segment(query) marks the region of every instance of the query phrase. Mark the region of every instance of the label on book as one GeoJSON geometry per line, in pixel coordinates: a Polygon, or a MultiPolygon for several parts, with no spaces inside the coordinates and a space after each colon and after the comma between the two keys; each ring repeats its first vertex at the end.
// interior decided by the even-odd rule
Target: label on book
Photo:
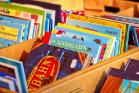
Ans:
{"type": "Polygon", "coordinates": [[[27,81],[29,89],[36,90],[34,89],[40,88],[40,87],[50,83],[54,81],[56,78],[58,72],[59,66],[59,64],[57,58],[53,56],[46,56],[45,58],[44,56],[34,68],[28,79],[28,81],[27,81]]]}
{"type": "Polygon", "coordinates": [[[9,39],[7,40],[17,41],[18,37],[18,29],[6,26],[0,25],[0,38],[9,39]]]}

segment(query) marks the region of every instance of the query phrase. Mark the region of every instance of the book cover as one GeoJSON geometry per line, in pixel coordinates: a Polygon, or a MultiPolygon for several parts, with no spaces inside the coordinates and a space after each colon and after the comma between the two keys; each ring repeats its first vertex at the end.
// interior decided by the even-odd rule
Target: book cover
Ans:
{"type": "Polygon", "coordinates": [[[125,46],[126,42],[125,44],[126,40],[127,29],[127,25],[116,21],[111,20],[98,17],[94,17],[80,16],[71,14],[70,13],[69,18],[79,20],[86,21],[92,23],[99,24],[107,26],[111,26],[112,27],[121,29],[122,33],[121,49],[121,53],[124,52],[125,46]]]}
{"type": "MultiPolygon", "coordinates": [[[[58,27],[64,28],[69,30],[66,31],[73,31],[71,32],[77,34],[81,33],[79,34],[85,37],[83,38],[87,38],[85,40],[89,42],[90,42],[90,40],[99,44],[103,45],[105,47],[103,48],[102,49],[102,53],[104,53],[106,49],[106,55],[102,58],[106,58],[104,59],[111,57],[113,48],[115,43],[115,37],[110,35],[105,34],[98,32],[93,31],[84,29],[82,28],[77,27],[68,25],[66,24],[60,24],[59,22],[58,27]]],[[[52,31],[55,33],[56,33],[56,31],[52,31]]],[[[68,36],[70,36],[69,34],[68,36]]]]}
{"type": "Polygon", "coordinates": [[[44,44],[43,44],[39,46],[31,50],[31,51],[24,65],[28,86],[29,89],[33,89],[34,90],[39,88],[56,80],[64,77],[76,71],[81,70],[86,59],[87,55],[76,51],[66,50],[68,49],[60,48],[55,46],[44,44]],[[69,56],[70,55],[72,56],[69,56]]]}
{"type": "Polygon", "coordinates": [[[0,21],[0,42],[2,46],[1,47],[1,48],[6,47],[10,45],[12,45],[20,42],[21,41],[22,41],[23,27],[22,25],[18,24],[11,23],[6,21],[0,21]]]}
{"type": "Polygon", "coordinates": [[[133,43],[129,41],[132,41],[130,39],[134,40],[133,39],[134,37],[135,41],[135,46],[139,46],[137,35],[136,30],[137,27],[139,27],[138,23],[137,25],[138,20],[134,18],[131,18],[131,19],[127,17],[112,15],[106,15],[101,17],[107,18],[113,20],[120,21],[118,22],[124,23],[128,25],[128,29],[126,39],[127,37],[126,46],[126,52],[128,49],[128,44],[129,44],[133,43]],[[131,38],[132,37],[128,35],[132,35],[130,34],[133,33],[133,37],[131,38]],[[129,37],[130,37],[130,38],[129,39],[129,37]]]}
{"type": "Polygon", "coordinates": [[[14,81],[10,80],[11,79],[4,78],[0,76],[0,87],[6,88],[12,91],[16,91],[16,87],[15,86],[14,81]]]}
{"type": "Polygon", "coordinates": [[[121,93],[138,93],[139,91],[139,81],[127,80],[125,78],[122,82],[122,83],[118,91],[121,93]]]}
{"type": "Polygon", "coordinates": [[[114,76],[119,77],[123,79],[131,80],[135,80],[138,81],[139,79],[139,75],[135,74],[133,73],[135,72],[128,73],[130,72],[125,71],[120,69],[110,68],[109,72],[108,70],[107,76],[111,75],[114,76]]]}
{"type": "Polygon", "coordinates": [[[24,93],[28,93],[26,80],[24,70],[23,63],[22,62],[11,59],[4,57],[1,56],[0,59],[0,67],[1,65],[0,71],[3,72],[4,72],[13,76],[15,76],[16,80],[17,89],[18,91],[16,92],[24,93]]]}
{"type": "MultiPolygon", "coordinates": [[[[95,64],[99,62],[99,58],[102,46],[94,42],[89,42],[89,43],[84,41],[84,37],[83,40],[83,41],[76,38],[74,38],[66,37],[65,35],[63,36],[61,35],[60,37],[55,34],[52,34],[50,38],[49,44],[52,45],[67,49],[71,50],[78,51],[85,53],[87,53],[89,55],[89,59],[87,63],[95,64]]],[[[81,37],[78,35],[76,35],[73,37],[77,36],[75,37],[81,37]]],[[[63,33],[66,34],[66,31],[63,33]]]]}
{"type": "Polygon", "coordinates": [[[28,38],[29,31],[30,25],[30,21],[26,20],[24,20],[17,18],[12,17],[3,15],[0,15],[1,22],[2,20],[5,21],[6,21],[12,24],[12,23],[19,24],[23,26],[24,26],[22,38],[22,41],[26,41],[28,38]]]}
{"type": "Polygon", "coordinates": [[[45,14],[46,14],[44,10],[36,9],[24,6],[20,4],[14,4],[16,3],[9,4],[1,2],[0,5],[0,10],[7,10],[5,11],[0,11],[0,14],[3,14],[13,16],[24,18],[28,19],[32,19],[36,22],[34,23],[35,27],[33,28],[33,32],[31,32],[31,35],[34,31],[34,36],[37,37],[40,35],[43,35],[44,26],[45,24],[44,25],[45,21],[45,17],[46,19],[45,14]]]}
{"type": "Polygon", "coordinates": [[[120,49],[121,45],[120,47],[122,36],[122,34],[120,30],[121,29],[106,26],[97,24],[95,24],[83,21],[71,19],[69,18],[67,18],[67,24],[79,27],[86,29],[91,30],[98,32],[104,33],[105,34],[112,35],[116,37],[116,41],[117,41],[115,45],[115,49],[116,48],[114,52],[115,54],[116,55],[120,53],[120,49]]]}
{"type": "Polygon", "coordinates": [[[130,58],[125,66],[124,71],[128,72],[129,73],[133,73],[139,75],[138,71],[139,73],[139,67],[138,69],[139,64],[139,60],[131,59],[130,58]]]}
{"type": "Polygon", "coordinates": [[[122,79],[118,77],[112,76],[111,75],[109,76],[108,77],[105,82],[102,88],[99,93],[117,93],[117,91],[119,88],[122,82],[122,79]]]}
{"type": "Polygon", "coordinates": [[[115,20],[123,21],[124,22],[132,23],[139,24],[139,19],[137,18],[130,17],[117,15],[112,14],[108,14],[108,15],[101,16],[104,17],[109,18],[115,20]]]}
{"type": "MultiPolygon", "coordinates": [[[[55,11],[55,20],[54,24],[57,25],[57,24],[60,20],[61,6],[62,5],[56,4],[55,4],[47,2],[33,1],[27,0],[29,1],[23,0],[12,0],[12,2],[23,4],[30,4],[39,6],[47,10],[46,11],[48,10],[46,9],[51,10],[55,11]]],[[[49,11],[48,13],[50,13],[49,11]]]]}

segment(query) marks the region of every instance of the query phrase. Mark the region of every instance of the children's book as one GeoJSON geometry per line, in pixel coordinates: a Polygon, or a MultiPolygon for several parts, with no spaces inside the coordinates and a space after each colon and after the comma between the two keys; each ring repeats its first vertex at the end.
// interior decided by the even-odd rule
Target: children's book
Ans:
{"type": "Polygon", "coordinates": [[[0,38],[1,48],[14,44],[19,43],[22,39],[23,30],[23,26],[19,25],[21,24],[16,24],[3,21],[0,21],[0,38]]]}
{"type": "Polygon", "coordinates": [[[4,78],[0,76],[0,87],[6,88],[12,91],[16,91],[16,88],[14,84],[14,81],[10,80],[11,79],[4,78]]]}
{"type": "MultiPolygon", "coordinates": [[[[122,82],[122,79],[118,77],[112,76],[111,75],[109,76],[108,77],[105,82],[102,88],[99,93],[117,93],[117,91],[119,88],[122,82]]],[[[119,93],[119,92],[118,91],[118,93],[119,93]]]]}
{"type": "Polygon", "coordinates": [[[121,93],[139,93],[139,81],[135,81],[129,80],[124,79],[122,82],[122,85],[121,83],[120,87],[118,91],[121,93]]]}
{"type": "Polygon", "coordinates": [[[116,41],[115,46],[116,49],[114,49],[115,51],[114,52],[115,54],[113,55],[116,55],[120,53],[120,49],[121,45],[120,47],[122,36],[122,34],[120,29],[110,27],[102,25],[90,23],[88,22],[77,20],[72,19],[68,18],[67,19],[67,24],[79,27],[86,29],[91,30],[98,32],[104,33],[105,34],[112,35],[116,37],[116,41]]]}
{"type": "Polygon", "coordinates": [[[85,11],[78,11],[70,10],[72,11],[66,10],[61,10],[60,19],[61,17],[60,23],[66,23],[68,15],[71,14],[73,14],[85,16],[85,11]]]}
{"type": "Polygon", "coordinates": [[[80,16],[71,14],[70,13],[69,18],[79,20],[86,21],[92,23],[99,24],[112,27],[121,29],[122,33],[122,40],[120,46],[121,44],[121,53],[124,52],[126,43],[128,42],[126,40],[127,32],[129,32],[129,29],[127,29],[127,25],[123,23],[116,21],[111,20],[98,17],[94,17],[80,16]]]}
{"type": "Polygon", "coordinates": [[[33,5],[26,4],[23,6],[31,7],[32,8],[39,9],[45,11],[46,15],[44,16],[46,17],[45,20],[45,28],[44,26],[45,30],[44,29],[43,34],[46,32],[51,32],[52,31],[52,27],[53,29],[55,25],[55,13],[56,11],[55,10],[47,9],[37,6],[33,5]]]}
{"type": "Polygon", "coordinates": [[[72,73],[82,69],[83,67],[84,62],[85,62],[88,55],[80,52],[68,50],[63,48],[61,48],[54,46],[45,44],[41,44],[41,45],[32,49],[24,65],[28,86],[29,89],[33,89],[34,90],[39,88],[56,80],[64,77],[72,73]]]}
{"type": "Polygon", "coordinates": [[[126,48],[127,46],[126,51],[128,50],[127,47],[128,49],[128,44],[132,44],[132,42],[130,42],[131,40],[130,39],[134,40],[132,39],[134,38],[136,43],[133,45],[138,46],[139,46],[139,42],[138,41],[136,28],[139,27],[139,25],[137,23],[139,20],[135,19],[136,18],[132,19],[133,18],[130,19],[126,17],[113,15],[106,15],[101,17],[108,18],[109,19],[118,21],[124,23],[128,25],[129,31],[127,35],[127,39],[129,42],[126,44],[126,48]],[[133,37],[132,37],[129,35],[133,34],[133,37]]]}
{"type": "Polygon", "coordinates": [[[103,55],[101,59],[105,58],[104,59],[108,58],[112,56],[112,52],[115,42],[115,37],[110,35],[105,34],[93,31],[84,29],[82,28],[77,27],[68,25],[66,24],[61,24],[59,23],[57,28],[56,29],[58,30],[52,32],[58,34],[57,31],[61,30],[64,28],[68,30],[65,30],[67,33],[68,31],[67,36],[72,38],[73,37],[73,35],[77,35],[79,35],[83,36],[84,40],[86,40],[86,42],[88,42],[92,41],[97,43],[104,46],[102,46],[102,50],[101,52],[102,54],[106,54],[104,57],[103,55]],[[62,28],[62,29],[58,29],[58,27],[61,28],[62,28]],[[71,34],[71,35],[68,35],[69,34],[71,33],[71,34]],[[72,34],[73,32],[74,34],[72,35],[72,34]]]}
{"type": "Polygon", "coordinates": [[[139,67],[138,69],[139,64],[139,60],[131,59],[130,58],[125,66],[124,71],[129,72],[127,73],[132,73],[138,75],[139,75],[139,67]]]}
{"type": "Polygon", "coordinates": [[[24,70],[23,63],[22,62],[11,59],[4,57],[0,57],[0,71],[11,75],[15,77],[16,78],[17,92],[24,93],[28,93],[26,81],[24,70]]]}
{"type": "Polygon", "coordinates": [[[31,38],[41,36],[39,35],[43,35],[45,19],[46,18],[45,15],[46,14],[45,11],[38,9],[36,9],[24,6],[17,4],[9,4],[1,2],[0,5],[0,10],[3,10],[1,11],[0,12],[0,14],[8,15],[13,16],[24,18],[31,20],[32,19],[36,22],[34,23],[35,27],[33,28],[33,32],[28,33],[31,35],[29,35],[31,38]],[[31,37],[32,35],[33,33],[33,37],[31,37]],[[2,11],[5,10],[7,11],[2,11]]]}
{"type": "Polygon", "coordinates": [[[19,24],[23,26],[24,26],[23,32],[22,41],[26,41],[28,38],[29,31],[30,27],[30,21],[26,20],[24,20],[17,18],[8,16],[0,15],[1,22],[2,21],[6,21],[12,24],[12,23],[19,24]]]}
{"type": "MultiPolygon", "coordinates": [[[[82,37],[78,35],[75,36],[75,37],[71,38],[63,36],[60,36],[60,37],[54,34],[52,34],[50,39],[49,44],[52,45],[67,49],[71,50],[78,51],[85,53],[87,53],[89,56],[89,62],[87,62],[87,64],[91,62],[91,64],[95,64],[99,62],[99,58],[102,46],[94,42],[88,42],[90,43],[83,41],[79,40],[76,38],[77,37],[82,37]]],[[[84,40],[84,38],[82,39],[84,40]]],[[[66,35],[66,32],[65,33],[66,35]]]]}
{"type": "MultiPolygon", "coordinates": [[[[30,5],[36,5],[36,6],[39,6],[43,8],[46,9],[47,14],[48,13],[51,14],[49,11],[55,11],[55,15],[54,16],[55,17],[54,23],[56,26],[57,24],[60,21],[61,5],[58,4],[49,3],[50,2],[30,1],[30,0],[27,0],[27,1],[26,0],[12,0],[12,2],[15,2],[15,3],[20,3],[20,4],[30,4],[30,5]],[[49,10],[49,11],[48,10],[49,10]]],[[[53,14],[52,14],[52,19],[53,19],[53,14]]]]}
{"type": "Polygon", "coordinates": [[[135,74],[133,73],[135,72],[130,73],[126,71],[125,71],[118,69],[112,68],[108,71],[107,76],[109,76],[110,75],[122,78],[123,79],[134,80],[139,81],[139,75],[135,74]]]}
{"type": "Polygon", "coordinates": [[[121,21],[131,23],[139,24],[139,19],[137,18],[130,17],[117,15],[111,14],[107,14],[109,15],[105,15],[101,17],[106,17],[112,19],[121,21]]]}

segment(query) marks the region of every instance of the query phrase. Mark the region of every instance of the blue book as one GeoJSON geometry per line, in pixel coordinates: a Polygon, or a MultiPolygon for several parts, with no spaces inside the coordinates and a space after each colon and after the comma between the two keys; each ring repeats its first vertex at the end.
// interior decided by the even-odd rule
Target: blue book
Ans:
{"type": "Polygon", "coordinates": [[[120,49],[121,45],[120,45],[122,37],[122,33],[120,29],[106,26],[97,24],[95,24],[83,21],[71,19],[69,18],[67,18],[67,24],[74,26],[80,27],[85,29],[92,30],[98,32],[100,32],[106,34],[111,35],[116,37],[115,47],[114,51],[114,55],[120,54],[120,49]]]}
{"type": "MultiPolygon", "coordinates": [[[[81,37],[84,39],[84,42],[89,42],[87,43],[94,42],[102,46],[106,46],[104,50],[104,48],[100,51],[103,51],[104,56],[101,58],[99,59],[101,60],[105,59],[108,52],[108,50],[107,52],[108,48],[110,51],[109,52],[112,53],[112,50],[109,45],[110,43],[110,41],[111,39],[104,36],[101,36],[97,34],[93,34],[81,32],[80,31],[72,30],[68,28],[64,28],[64,25],[63,27],[61,26],[57,26],[55,27],[56,31],[56,35],[58,36],[59,35],[64,35],[66,37],[73,38],[74,36],[81,37]],[[66,31],[64,32],[63,33],[63,34],[59,33],[59,31],[66,31]],[[67,34],[64,34],[65,32],[67,34]]],[[[113,43],[114,45],[114,42],[113,43]]]]}
{"type": "Polygon", "coordinates": [[[23,27],[22,25],[18,24],[16,24],[12,23],[12,24],[6,21],[0,21],[0,46],[1,44],[0,48],[15,44],[16,44],[22,41],[23,27]]]}
{"type": "Polygon", "coordinates": [[[5,78],[4,78],[0,76],[0,87],[6,88],[12,91],[16,91],[16,87],[14,83],[15,82],[9,79],[5,78]]]}
{"type": "Polygon", "coordinates": [[[23,34],[24,33],[22,37],[23,42],[24,41],[28,40],[28,38],[30,27],[30,21],[28,20],[24,20],[20,18],[12,17],[10,16],[0,15],[0,19],[6,21],[11,22],[12,25],[12,23],[24,25],[25,26],[23,30],[23,34]]]}
{"type": "Polygon", "coordinates": [[[103,47],[95,42],[85,42],[83,37],[82,40],[75,39],[78,37],[78,38],[82,36],[75,35],[77,36],[73,36],[73,38],[68,37],[64,36],[58,37],[60,36],[56,37],[58,36],[54,34],[52,34],[50,38],[49,44],[52,45],[67,49],[71,50],[78,51],[85,53],[86,53],[90,56],[89,57],[90,62],[88,63],[95,64],[99,62],[100,53],[102,48],[103,47]]]}
{"type": "Polygon", "coordinates": [[[139,81],[127,80],[125,78],[122,82],[121,87],[120,85],[119,91],[122,93],[139,93],[139,81]]]}
{"type": "Polygon", "coordinates": [[[27,86],[27,84],[24,71],[23,63],[19,61],[11,59],[4,57],[1,56],[0,59],[0,67],[2,68],[0,68],[2,72],[9,74],[13,76],[15,76],[16,80],[17,88],[18,91],[16,92],[24,93],[28,93],[27,86]]]}
{"type": "Polygon", "coordinates": [[[113,15],[106,15],[103,17],[106,17],[112,19],[121,21],[131,23],[139,24],[139,19],[137,18],[129,17],[125,16],[113,15]]]}
{"type": "Polygon", "coordinates": [[[101,17],[107,18],[113,20],[119,21],[123,23],[127,24],[127,30],[126,43],[125,51],[129,50],[128,49],[128,44],[132,44],[133,41],[132,41],[134,37],[135,43],[134,45],[137,46],[139,46],[139,43],[137,35],[136,28],[138,28],[139,27],[138,22],[139,24],[139,20],[136,18],[122,16],[116,15],[105,15],[101,17]],[[133,36],[129,36],[132,34],[133,34],[133,36]]]}

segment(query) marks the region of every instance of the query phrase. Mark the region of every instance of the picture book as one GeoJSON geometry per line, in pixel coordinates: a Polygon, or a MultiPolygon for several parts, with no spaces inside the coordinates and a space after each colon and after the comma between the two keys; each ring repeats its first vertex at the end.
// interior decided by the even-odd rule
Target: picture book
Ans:
{"type": "Polygon", "coordinates": [[[124,23],[128,25],[128,30],[129,28],[127,35],[127,39],[126,48],[126,52],[128,49],[128,45],[133,43],[131,41],[130,39],[134,40],[133,39],[134,37],[135,41],[135,44],[133,45],[138,46],[139,46],[138,38],[137,37],[136,28],[139,27],[138,23],[137,25],[136,22],[138,20],[133,19],[125,18],[127,17],[117,16],[110,15],[106,15],[101,17],[107,18],[113,20],[120,21],[118,22],[124,23]],[[133,32],[133,36],[132,37],[128,35],[131,35],[133,32]]]}
{"type": "Polygon", "coordinates": [[[139,22],[138,18],[129,17],[125,16],[116,15],[112,14],[107,14],[109,15],[105,15],[101,16],[104,17],[112,19],[121,21],[131,23],[139,24],[139,22]]]}
{"type": "Polygon", "coordinates": [[[30,32],[30,34],[35,33],[33,34],[34,36],[35,37],[39,37],[37,36],[43,35],[45,19],[45,13],[46,15],[45,11],[41,10],[28,7],[17,4],[13,4],[12,2],[12,4],[8,4],[6,3],[0,2],[0,10],[7,10],[5,11],[1,11],[0,14],[8,15],[13,16],[24,18],[29,19],[29,20],[32,19],[36,22],[34,24],[35,26],[33,30],[33,32],[30,32]]]}
{"type": "Polygon", "coordinates": [[[24,6],[32,7],[33,9],[33,7],[37,9],[44,10],[46,13],[45,26],[45,32],[51,32],[52,30],[53,27],[54,29],[56,18],[55,19],[56,11],[57,10],[47,9],[40,6],[29,4],[25,4],[24,6]]]}
{"type": "Polygon", "coordinates": [[[111,20],[98,17],[94,17],[80,16],[71,14],[70,13],[69,18],[79,20],[86,21],[92,23],[99,24],[112,27],[121,29],[122,33],[122,40],[120,46],[121,44],[121,53],[124,52],[125,48],[125,45],[127,41],[126,42],[126,38],[127,34],[126,36],[127,32],[127,25],[116,21],[111,20]]]}
{"type": "Polygon", "coordinates": [[[134,34],[132,30],[129,34],[129,36],[128,45],[132,45],[136,46],[137,45],[136,40],[134,35],[135,33],[134,34]]]}
{"type": "Polygon", "coordinates": [[[26,20],[23,20],[12,17],[8,16],[0,15],[1,22],[2,20],[5,21],[10,22],[12,25],[12,23],[19,24],[24,26],[23,32],[22,41],[26,41],[28,38],[29,31],[30,25],[30,21],[26,20]]]}
{"type": "Polygon", "coordinates": [[[8,22],[2,21],[0,21],[0,38],[1,48],[4,47],[14,44],[18,43],[22,40],[23,28],[21,25],[16,24],[12,23],[12,24],[8,22]]]}
{"type": "Polygon", "coordinates": [[[102,88],[99,93],[117,93],[117,91],[119,88],[122,82],[122,79],[118,77],[112,76],[110,75],[106,80],[102,88]]]}
{"type": "Polygon", "coordinates": [[[64,77],[74,72],[82,69],[83,65],[86,60],[86,57],[89,55],[80,52],[68,50],[63,48],[61,48],[54,46],[45,44],[41,44],[41,45],[31,50],[30,54],[28,56],[26,61],[24,65],[28,86],[29,89],[33,89],[34,90],[39,88],[56,80],[64,77]],[[70,55],[72,56],[69,56],[70,55]],[[40,76],[42,77],[39,77],[40,76]]]}
{"type": "Polygon", "coordinates": [[[13,81],[9,79],[5,78],[4,78],[0,76],[0,87],[6,88],[12,91],[16,91],[16,88],[13,81]]]}
{"type": "MultiPolygon", "coordinates": [[[[82,41],[75,38],[71,38],[62,36],[58,37],[60,36],[56,37],[58,36],[54,34],[52,34],[50,38],[49,44],[52,45],[67,49],[71,50],[78,51],[85,53],[87,53],[89,55],[89,59],[87,63],[95,64],[99,62],[99,58],[102,46],[94,42],[88,42],[90,43],[82,41]]],[[[81,37],[78,35],[76,35],[76,37],[81,37]]],[[[65,33],[66,35],[66,32],[65,33]]]]}
{"type": "Polygon", "coordinates": [[[108,72],[105,77],[104,83],[102,84],[101,82],[102,87],[101,85],[100,88],[101,92],[99,93],[109,93],[107,92],[114,93],[129,93],[133,92],[134,93],[138,93],[139,91],[138,87],[139,83],[138,81],[139,81],[138,67],[138,63],[139,61],[134,59],[129,59],[127,63],[126,64],[123,69],[110,68],[108,72]]]}
{"type": "Polygon", "coordinates": [[[134,80],[139,81],[139,75],[135,74],[133,73],[135,72],[130,73],[126,71],[120,70],[121,69],[110,68],[107,74],[107,76],[111,75],[114,76],[119,77],[123,79],[134,80]]]}
{"type": "Polygon", "coordinates": [[[74,14],[78,15],[85,16],[85,11],[78,11],[70,10],[72,11],[68,10],[61,10],[60,17],[60,23],[66,23],[67,19],[69,14],[74,14]]]}
{"type": "Polygon", "coordinates": [[[53,23],[55,20],[55,16],[54,18],[55,11],[46,9],[41,7],[29,4],[24,4],[25,7],[28,7],[38,9],[44,11],[45,11],[45,18],[44,29],[43,34],[46,32],[51,32],[52,28],[54,28],[54,23],[53,23]],[[49,13],[48,14],[48,12],[49,12],[49,13]]]}
{"type": "Polygon", "coordinates": [[[100,38],[94,36],[94,38],[91,34],[90,36],[88,35],[90,37],[86,37],[87,34],[79,32],[79,33],[74,30],[64,28],[58,27],[56,25],[56,27],[55,31],[51,31],[53,32],[57,32],[56,35],[56,37],[60,37],[61,39],[61,36],[64,36],[63,39],[68,40],[70,39],[68,38],[72,39],[76,39],[71,41],[75,41],[73,42],[77,41],[80,42],[81,44],[81,42],[86,45],[90,47],[89,50],[91,53],[89,53],[90,57],[94,59],[92,60],[91,64],[95,64],[100,61],[105,59],[106,54],[106,50],[107,44],[109,44],[109,40],[108,39],[107,43],[103,44],[101,43],[103,42],[97,43],[100,41],[96,42],[98,41],[96,40],[100,38]],[[63,34],[59,34],[62,30],[63,34]],[[101,45],[101,50],[100,48],[101,45]],[[92,52],[91,50],[92,48],[92,52]],[[95,50],[97,51],[94,51],[95,50]]]}
{"type": "Polygon", "coordinates": [[[137,31],[136,27],[132,26],[131,26],[128,36],[129,40],[128,38],[128,44],[127,45],[139,46],[138,36],[137,35],[137,31]]]}
{"type": "MultiPolygon", "coordinates": [[[[30,1],[31,0],[25,1],[25,0],[12,0],[12,2],[15,2],[15,3],[20,3],[20,4],[30,4],[30,5],[35,5],[43,8],[46,9],[46,11],[47,13],[52,14],[49,11],[53,10],[53,11],[55,11],[55,14],[54,17],[55,17],[55,20],[54,23],[56,26],[58,22],[60,21],[61,5],[58,4],[49,3],[50,2],[30,1]],[[48,11],[48,10],[50,10],[48,11]]],[[[52,17],[52,19],[54,18],[52,17]]],[[[53,15],[52,16],[53,16],[53,15]]]]}
{"type": "Polygon", "coordinates": [[[109,76],[104,85],[103,88],[102,88],[100,93],[132,93],[132,92],[134,93],[138,93],[139,91],[138,87],[139,83],[138,81],[129,80],[125,79],[122,79],[118,77],[113,76],[109,76]]]}
{"type": "Polygon", "coordinates": [[[17,92],[24,93],[28,93],[26,81],[24,70],[23,63],[22,62],[11,59],[4,57],[0,57],[0,68],[1,66],[0,71],[8,74],[9,74],[13,76],[15,76],[16,80],[17,90],[17,92]]]}
{"type": "MultiPolygon", "coordinates": [[[[70,31],[73,33],[78,34],[84,36],[85,39],[86,37],[85,41],[86,39],[86,42],[91,42],[89,41],[97,42],[99,44],[103,45],[102,50],[102,55],[105,51],[106,49],[106,55],[101,59],[106,58],[108,58],[112,56],[112,53],[115,42],[115,37],[110,35],[105,34],[93,31],[84,29],[82,28],[77,27],[68,25],[66,24],[60,24],[59,22],[58,27],[68,29],[67,31],[66,29],[67,32],[70,31]]],[[[58,29],[57,31],[52,31],[55,33],[57,33],[58,29]]],[[[72,36],[70,35],[66,34],[70,37],[72,36]]]]}
{"type": "Polygon", "coordinates": [[[138,75],[139,70],[138,65],[139,67],[139,60],[131,59],[130,58],[125,66],[124,71],[128,72],[129,73],[133,73],[138,75]]]}
{"type": "Polygon", "coordinates": [[[115,48],[116,48],[114,52],[115,54],[113,55],[116,55],[120,53],[120,49],[121,45],[120,47],[122,37],[122,33],[121,33],[120,29],[110,27],[102,25],[90,23],[88,22],[77,20],[72,19],[68,18],[67,19],[67,24],[79,27],[86,29],[93,30],[97,32],[100,32],[106,34],[115,36],[116,38],[115,48]]]}
{"type": "Polygon", "coordinates": [[[122,82],[122,85],[121,83],[120,87],[118,91],[121,93],[132,93],[130,92],[134,93],[138,93],[139,91],[139,81],[135,81],[129,80],[124,79],[122,82]]]}

